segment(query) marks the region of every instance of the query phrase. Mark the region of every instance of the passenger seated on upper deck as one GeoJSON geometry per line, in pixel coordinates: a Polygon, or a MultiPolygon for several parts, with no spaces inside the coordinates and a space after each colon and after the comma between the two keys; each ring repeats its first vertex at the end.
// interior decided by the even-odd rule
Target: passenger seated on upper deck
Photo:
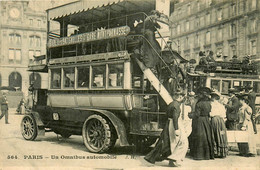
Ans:
{"type": "Polygon", "coordinates": [[[223,62],[224,61],[222,57],[222,54],[221,53],[217,53],[215,61],[219,62],[223,62]]]}
{"type": "Polygon", "coordinates": [[[228,62],[229,60],[228,61],[228,56],[224,55],[223,58],[223,62],[228,62]]]}
{"type": "Polygon", "coordinates": [[[208,63],[207,59],[206,58],[205,52],[201,51],[199,53],[200,60],[199,61],[199,65],[207,65],[208,63]]]}
{"type": "Polygon", "coordinates": [[[230,61],[230,62],[235,63],[241,63],[241,62],[237,57],[235,54],[230,61]]]}
{"type": "Polygon", "coordinates": [[[214,58],[213,57],[213,51],[208,51],[208,56],[207,54],[206,60],[209,62],[215,62],[214,58]]]}

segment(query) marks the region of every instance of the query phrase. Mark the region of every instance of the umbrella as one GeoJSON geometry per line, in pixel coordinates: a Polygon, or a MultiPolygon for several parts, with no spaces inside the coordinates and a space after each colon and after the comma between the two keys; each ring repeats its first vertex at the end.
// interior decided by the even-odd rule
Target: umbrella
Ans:
{"type": "Polygon", "coordinates": [[[2,90],[15,91],[16,91],[16,88],[11,86],[2,86],[1,85],[0,90],[2,90]]]}

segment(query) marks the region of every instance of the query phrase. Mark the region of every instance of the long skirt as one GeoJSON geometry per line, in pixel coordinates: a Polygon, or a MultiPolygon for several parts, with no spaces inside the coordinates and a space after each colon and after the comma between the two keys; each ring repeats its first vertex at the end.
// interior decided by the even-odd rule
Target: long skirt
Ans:
{"type": "Polygon", "coordinates": [[[238,143],[238,146],[240,155],[246,156],[250,154],[254,154],[253,155],[257,154],[256,149],[256,141],[254,132],[253,125],[250,119],[247,124],[246,129],[248,133],[248,143],[238,143]]]}
{"type": "Polygon", "coordinates": [[[214,149],[212,131],[210,122],[209,117],[205,116],[206,117],[199,117],[192,120],[192,132],[190,136],[190,153],[194,160],[205,160],[214,159],[214,149]]]}
{"type": "Polygon", "coordinates": [[[213,131],[214,145],[214,149],[215,157],[219,157],[222,158],[226,157],[227,153],[228,153],[228,149],[227,134],[225,124],[223,118],[222,118],[219,116],[215,116],[211,119],[212,133],[213,131]]]}
{"type": "Polygon", "coordinates": [[[168,159],[179,161],[184,159],[183,158],[185,157],[188,147],[188,143],[187,136],[183,133],[184,129],[182,124],[180,122],[179,125],[179,130],[180,134],[176,135],[172,119],[168,119],[167,124],[166,124],[156,145],[145,157],[144,159],[151,163],[153,163],[161,161],[168,159]]]}

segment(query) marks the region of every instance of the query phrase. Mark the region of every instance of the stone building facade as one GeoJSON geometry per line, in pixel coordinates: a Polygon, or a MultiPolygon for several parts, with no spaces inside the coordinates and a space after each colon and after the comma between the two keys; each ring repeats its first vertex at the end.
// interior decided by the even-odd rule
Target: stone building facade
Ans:
{"type": "Polygon", "coordinates": [[[170,26],[171,34],[170,38],[173,42],[173,48],[180,52],[181,55],[187,59],[192,59],[199,60],[199,51],[203,51],[212,50],[216,55],[217,53],[228,56],[228,60],[232,58],[232,56],[236,55],[241,59],[246,55],[251,55],[252,59],[259,62],[260,51],[259,14],[260,2],[257,0],[177,0],[175,4],[173,12],[170,17],[170,26]]]}
{"type": "Polygon", "coordinates": [[[47,75],[40,73],[36,73],[28,72],[28,65],[32,62],[34,58],[33,56],[44,55],[46,52],[46,32],[47,28],[46,17],[46,13],[44,12],[35,11],[29,7],[29,1],[1,1],[0,10],[1,15],[0,22],[0,86],[14,86],[19,91],[26,92],[30,84],[30,83],[34,82],[37,87],[42,88],[47,88],[47,75]]]}

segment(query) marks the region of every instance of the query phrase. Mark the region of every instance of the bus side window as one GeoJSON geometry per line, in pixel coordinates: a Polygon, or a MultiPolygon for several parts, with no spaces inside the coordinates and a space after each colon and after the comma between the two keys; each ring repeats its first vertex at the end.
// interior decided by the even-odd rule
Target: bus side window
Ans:
{"type": "Polygon", "coordinates": [[[92,70],[93,76],[92,76],[93,78],[92,83],[92,87],[96,88],[99,87],[97,88],[103,87],[101,88],[105,87],[105,82],[106,78],[105,73],[106,75],[106,65],[102,65],[100,66],[93,66],[92,70]]]}
{"type": "Polygon", "coordinates": [[[74,87],[75,79],[75,69],[74,67],[72,68],[64,68],[64,75],[63,79],[64,87],[66,88],[70,88],[74,87]]]}
{"type": "Polygon", "coordinates": [[[84,87],[88,88],[89,86],[89,67],[78,67],[78,76],[77,87],[81,88],[81,87],[83,88],[84,87]]]}
{"type": "Polygon", "coordinates": [[[215,89],[219,91],[220,91],[220,80],[211,80],[211,88],[215,89]]]}
{"type": "Polygon", "coordinates": [[[123,74],[124,68],[123,64],[109,64],[108,67],[109,71],[108,76],[108,81],[109,79],[108,83],[109,87],[123,87],[123,74]]]}
{"type": "Polygon", "coordinates": [[[224,94],[228,94],[228,89],[232,88],[231,87],[231,81],[229,80],[222,80],[222,93],[224,94]]]}
{"type": "Polygon", "coordinates": [[[253,83],[253,89],[255,93],[260,93],[260,82],[258,81],[259,82],[256,81],[254,82],[253,83]]]}
{"type": "Polygon", "coordinates": [[[53,89],[57,89],[61,88],[61,69],[52,69],[51,72],[51,88],[53,89]]]}

